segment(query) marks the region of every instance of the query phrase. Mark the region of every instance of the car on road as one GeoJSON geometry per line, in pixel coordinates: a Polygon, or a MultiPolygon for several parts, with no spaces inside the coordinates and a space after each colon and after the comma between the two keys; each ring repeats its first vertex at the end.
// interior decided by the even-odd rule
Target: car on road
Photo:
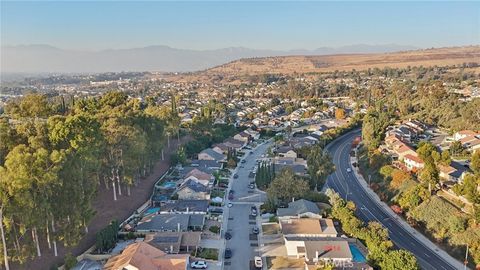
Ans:
{"type": "Polygon", "coordinates": [[[239,177],[238,174],[234,174],[233,178],[234,176],[234,179],[237,179],[239,177]]]}
{"type": "Polygon", "coordinates": [[[255,188],[255,184],[253,183],[251,183],[247,186],[251,189],[254,189],[255,188]]]}
{"type": "Polygon", "coordinates": [[[205,261],[194,261],[196,262],[192,262],[190,266],[192,267],[190,268],[197,269],[207,269],[208,267],[207,262],[205,261]]]}
{"type": "Polygon", "coordinates": [[[227,205],[228,208],[231,208],[233,205],[230,201],[227,205]]]}
{"type": "Polygon", "coordinates": [[[261,257],[259,256],[255,256],[254,259],[254,263],[256,268],[260,268],[260,270],[263,266],[263,262],[261,257]]]}
{"type": "Polygon", "coordinates": [[[240,161],[242,162],[240,163],[246,163],[246,160],[244,159],[240,161]]]}
{"type": "Polygon", "coordinates": [[[230,248],[226,248],[224,254],[224,258],[226,259],[230,259],[232,256],[232,250],[230,248]]]}
{"type": "Polygon", "coordinates": [[[351,168],[348,168],[345,170],[349,173],[351,173],[352,172],[351,168]]]}
{"type": "Polygon", "coordinates": [[[251,209],[251,215],[255,217],[256,215],[257,217],[257,210],[256,206],[252,206],[251,209]]]}
{"type": "Polygon", "coordinates": [[[232,234],[228,232],[225,233],[225,238],[226,240],[230,240],[232,238],[232,234]]]}
{"type": "Polygon", "coordinates": [[[259,234],[259,228],[256,226],[255,225],[252,229],[252,232],[255,234],[259,234]]]}

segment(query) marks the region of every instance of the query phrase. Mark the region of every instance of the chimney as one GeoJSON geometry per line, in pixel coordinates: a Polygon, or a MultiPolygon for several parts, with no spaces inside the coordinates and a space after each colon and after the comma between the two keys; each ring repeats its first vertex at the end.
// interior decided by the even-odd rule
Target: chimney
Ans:
{"type": "Polygon", "coordinates": [[[292,196],[292,202],[296,201],[295,200],[294,196],[293,198],[292,196]]]}
{"type": "Polygon", "coordinates": [[[186,210],[187,213],[189,213],[189,207],[187,207],[186,210]]]}
{"type": "Polygon", "coordinates": [[[177,231],[180,232],[180,223],[177,223],[177,231]]]}
{"type": "Polygon", "coordinates": [[[315,255],[314,261],[318,261],[319,254],[317,249],[316,253],[316,257],[315,255]]]}
{"type": "Polygon", "coordinates": [[[173,253],[173,247],[174,246],[170,245],[170,253],[173,253]]]}

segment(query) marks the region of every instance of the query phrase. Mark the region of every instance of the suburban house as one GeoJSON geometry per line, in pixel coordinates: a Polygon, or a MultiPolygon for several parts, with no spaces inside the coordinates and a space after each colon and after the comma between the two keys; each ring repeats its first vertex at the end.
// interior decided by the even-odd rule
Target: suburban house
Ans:
{"type": "Polygon", "coordinates": [[[292,241],[286,241],[287,249],[287,254],[289,257],[304,258],[307,264],[316,264],[321,261],[333,263],[352,262],[353,256],[349,247],[348,241],[342,238],[325,238],[323,239],[317,238],[305,240],[299,239],[295,239],[292,241]],[[298,240],[300,241],[293,241],[298,240]]]}
{"type": "Polygon", "coordinates": [[[252,139],[251,135],[244,131],[243,131],[239,133],[235,135],[234,135],[233,139],[245,142],[247,145],[252,139]]]}
{"type": "Polygon", "coordinates": [[[279,146],[276,150],[276,154],[280,157],[284,157],[297,158],[297,154],[294,149],[290,146],[279,146]]]}
{"type": "Polygon", "coordinates": [[[240,140],[239,140],[232,138],[228,138],[224,140],[223,144],[229,148],[236,149],[234,150],[239,150],[243,148],[243,147],[247,145],[247,142],[240,140]]]}
{"type": "Polygon", "coordinates": [[[453,139],[456,141],[458,141],[467,137],[472,137],[480,135],[480,133],[470,130],[462,130],[457,132],[453,135],[453,139]]]}
{"type": "Polygon", "coordinates": [[[226,161],[226,156],[223,154],[219,153],[211,148],[206,148],[208,149],[205,149],[198,154],[198,160],[212,160],[220,162],[226,161]]]}
{"type": "Polygon", "coordinates": [[[147,234],[144,241],[158,249],[170,254],[189,253],[194,250],[198,248],[201,238],[201,232],[158,232],[154,234],[147,234]]]}
{"type": "Polygon", "coordinates": [[[213,184],[215,178],[214,177],[212,174],[206,173],[200,170],[195,168],[186,174],[183,182],[190,180],[190,179],[202,184],[202,185],[207,186],[211,184],[213,184]]]}
{"type": "Polygon", "coordinates": [[[111,257],[103,267],[104,270],[163,270],[184,270],[188,269],[189,263],[189,254],[168,254],[160,250],[145,242],[137,242],[126,247],[121,254],[111,257]]]}
{"type": "Polygon", "coordinates": [[[307,217],[312,218],[316,218],[321,219],[320,211],[319,207],[313,202],[303,199],[298,200],[289,203],[287,208],[277,208],[277,215],[279,219],[283,219],[302,218],[307,217]]]}
{"type": "Polygon", "coordinates": [[[192,179],[189,179],[180,186],[176,193],[178,195],[178,199],[181,200],[208,200],[210,199],[210,195],[209,190],[206,186],[192,179]]]}
{"type": "Polygon", "coordinates": [[[213,145],[212,150],[213,150],[218,153],[223,154],[227,154],[230,148],[225,144],[224,143],[221,143],[213,145]]]}
{"type": "Polygon", "coordinates": [[[160,209],[159,213],[182,213],[205,214],[208,212],[209,202],[208,200],[178,200],[174,201],[169,201],[163,204],[160,209]]]}
{"type": "Polygon", "coordinates": [[[461,164],[457,162],[453,161],[452,161],[449,166],[441,165],[439,165],[439,174],[440,178],[444,181],[444,184],[453,184],[461,182],[467,173],[469,173],[469,170],[461,164]]]}
{"type": "Polygon", "coordinates": [[[139,232],[150,232],[175,231],[179,232],[184,231],[195,231],[202,230],[204,225],[205,219],[205,214],[190,214],[168,213],[166,214],[160,214],[152,216],[148,216],[141,220],[137,225],[135,229],[139,232]]]}
{"type": "Polygon", "coordinates": [[[417,156],[417,154],[413,148],[403,143],[402,144],[398,146],[400,147],[394,149],[394,152],[397,154],[398,158],[400,161],[404,160],[407,155],[413,156],[417,156]]]}
{"type": "Polygon", "coordinates": [[[295,174],[302,176],[304,176],[308,174],[307,169],[307,161],[301,158],[285,157],[276,157],[271,161],[274,163],[275,167],[275,171],[276,173],[280,172],[285,168],[287,167],[293,170],[295,174]]]}
{"type": "Polygon", "coordinates": [[[461,142],[462,146],[472,152],[478,149],[480,149],[480,133],[475,132],[467,130],[463,131],[461,131],[454,134],[454,139],[461,142]]]}
{"type": "Polygon", "coordinates": [[[248,134],[253,140],[258,140],[260,137],[260,133],[257,131],[253,130],[250,128],[244,131],[244,132],[248,134]]]}
{"type": "Polygon", "coordinates": [[[294,237],[308,238],[309,237],[337,237],[337,232],[331,219],[303,218],[298,218],[296,219],[280,220],[279,224],[282,232],[285,238],[294,237]]]}
{"type": "Polygon", "coordinates": [[[215,160],[193,160],[191,161],[191,165],[192,167],[196,167],[200,170],[203,171],[207,170],[214,171],[219,170],[223,168],[223,163],[219,162],[215,160]]]}
{"type": "Polygon", "coordinates": [[[418,171],[424,167],[424,165],[425,165],[423,160],[415,154],[416,155],[411,154],[407,154],[404,158],[403,161],[405,164],[405,165],[409,171],[418,171]]]}

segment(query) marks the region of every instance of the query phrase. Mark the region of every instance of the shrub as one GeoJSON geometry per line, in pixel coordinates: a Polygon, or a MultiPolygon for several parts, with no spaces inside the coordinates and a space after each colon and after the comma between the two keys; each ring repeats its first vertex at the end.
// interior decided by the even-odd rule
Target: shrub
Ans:
{"type": "Polygon", "coordinates": [[[210,226],[209,229],[210,232],[215,233],[216,233],[216,234],[220,232],[220,227],[215,225],[214,226],[210,226]]]}
{"type": "Polygon", "coordinates": [[[68,270],[72,268],[77,264],[77,260],[76,257],[73,256],[72,253],[67,253],[64,259],[64,266],[66,270],[68,270]]]}

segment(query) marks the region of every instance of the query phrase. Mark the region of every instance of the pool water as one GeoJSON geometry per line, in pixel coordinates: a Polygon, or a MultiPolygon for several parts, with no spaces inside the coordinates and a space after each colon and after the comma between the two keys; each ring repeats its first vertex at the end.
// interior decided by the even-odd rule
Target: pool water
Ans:
{"type": "Polygon", "coordinates": [[[172,189],[176,187],[176,182],[172,182],[168,181],[170,182],[165,182],[161,184],[161,188],[170,189],[172,189]]]}
{"type": "Polygon", "coordinates": [[[366,259],[360,251],[357,246],[353,244],[349,244],[349,247],[353,257],[353,261],[356,262],[366,262],[366,259]]]}
{"type": "Polygon", "coordinates": [[[160,208],[158,207],[154,208],[150,208],[145,211],[145,214],[150,215],[148,214],[153,214],[160,210],[160,208]]]}

